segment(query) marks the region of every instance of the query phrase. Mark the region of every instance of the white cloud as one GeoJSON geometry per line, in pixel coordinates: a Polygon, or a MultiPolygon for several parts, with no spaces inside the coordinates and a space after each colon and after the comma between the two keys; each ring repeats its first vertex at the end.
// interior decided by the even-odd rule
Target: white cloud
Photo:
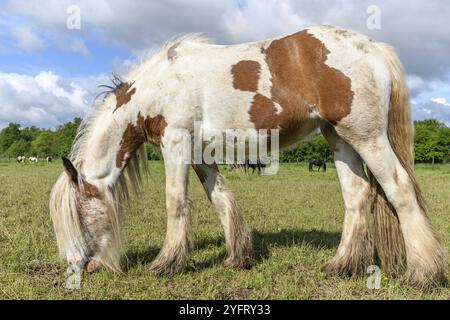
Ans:
{"type": "Polygon", "coordinates": [[[93,77],[70,79],[66,79],[59,76],[50,71],[41,71],[36,77],[12,73],[0,73],[0,95],[2,98],[0,101],[0,127],[4,127],[10,122],[18,122],[25,126],[35,125],[39,127],[48,128],[67,122],[77,116],[84,116],[89,110],[93,102],[93,92],[89,90],[96,90],[96,85],[104,81],[105,77],[101,75],[93,77]]]}
{"type": "Polygon", "coordinates": [[[55,40],[56,44],[56,46],[60,49],[64,51],[70,51],[80,53],[84,55],[84,56],[88,56],[92,54],[91,53],[90,51],[83,40],[75,37],[76,38],[71,38],[67,39],[63,37],[59,37],[59,38],[55,40]]]}
{"type": "Polygon", "coordinates": [[[292,7],[289,2],[283,1],[273,1],[247,0],[242,8],[233,7],[223,14],[225,41],[234,43],[269,38],[298,31],[302,27],[306,26],[306,20],[302,19],[292,7]]]}
{"type": "Polygon", "coordinates": [[[412,104],[412,114],[414,120],[433,119],[437,119],[445,124],[450,127],[450,110],[449,106],[441,103],[437,103],[433,101],[418,103],[412,104]]]}
{"type": "Polygon", "coordinates": [[[407,76],[407,82],[411,95],[414,96],[422,92],[428,88],[429,88],[429,83],[422,78],[416,75],[412,74],[407,76]]]}
{"type": "Polygon", "coordinates": [[[11,29],[11,34],[15,41],[17,47],[28,52],[34,51],[43,48],[44,44],[42,39],[38,36],[30,29],[27,27],[15,27],[11,29]]]}
{"type": "MultiPolygon", "coordinates": [[[[27,51],[37,50],[45,45],[35,32],[45,36],[46,45],[54,44],[59,49],[77,52],[86,55],[91,54],[85,40],[97,39],[107,45],[117,45],[131,50],[138,56],[153,46],[157,46],[175,35],[192,32],[204,32],[218,43],[227,44],[262,39],[291,33],[311,25],[322,24],[335,24],[367,34],[377,40],[389,42],[395,46],[408,73],[408,83],[414,99],[413,112],[416,119],[434,117],[450,123],[448,100],[439,99],[449,95],[448,80],[450,65],[448,54],[450,50],[450,38],[448,34],[448,18],[450,14],[450,3],[444,1],[370,0],[351,1],[307,0],[217,0],[213,1],[199,0],[144,1],[134,0],[48,0],[44,3],[40,0],[8,0],[6,10],[26,21],[29,28],[12,29],[18,46],[27,51]],[[381,12],[381,30],[368,30],[366,24],[367,14],[366,10],[369,5],[379,5],[381,12]],[[81,30],[70,30],[66,28],[67,8],[71,5],[78,5],[81,10],[81,30]]],[[[83,115],[87,109],[98,77],[64,79],[51,72],[42,72],[36,77],[0,73],[0,127],[8,121],[19,121],[27,119],[25,124],[35,124],[47,127],[69,120],[74,116],[83,115]]],[[[112,63],[119,72],[128,70],[132,61],[116,61],[112,63]]]]}
{"type": "Polygon", "coordinates": [[[135,0],[47,0],[44,6],[41,0],[8,0],[7,9],[28,19],[36,26],[55,34],[57,39],[78,39],[78,44],[67,45],[68,49],[86,53],[85,44],[79,42],[93,34],[101,34],[106,43],[123,45],[136,52],[161,43],[177,34],[193,32],[204,32],[220,43],[231,43],[265,38],[293,32],[306,26],[326,23],[351,28],[366,34],[378,40],[389,42],[397,48],[408,73],[426,80],[442,79],[449,71],[450,38],[448,34],[448,18],[450,14],[450,4],[446,2],[400,0],[396,1],[380,0],[365,0],[355,1],[337,0],[331,2],[327,0],[247,0],[243,1],[221,0],[212,1],[200,0],[143,1],[135,0]],[[66,29],[67,9],[71,5],[78,5],[81,10],[81,30],[74,31],[66,29]],[[369,30],[365,24],[369,14],[365,11],[370,4],[379,6],[381,13],[381,30],[369,30]]]}
{"type": "Polygon", "coordinates": [[[446,98],[438,97],[440,98],[432,98],[431,101],[435,102],[435,103],[450,107],[450,103],[448,102],[446,98]]]}

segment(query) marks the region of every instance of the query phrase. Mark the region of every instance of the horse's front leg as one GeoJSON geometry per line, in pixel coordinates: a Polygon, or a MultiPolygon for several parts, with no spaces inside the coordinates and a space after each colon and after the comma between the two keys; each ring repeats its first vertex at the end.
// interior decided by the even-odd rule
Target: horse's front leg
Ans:
{"type": "Polygon", "coordinates": [[[232,192],[227,186],[224,178],[220,173],[218,166],[215,164],[210,165],[204,164],[193,164],[193,167],[203,186],[208,197],[218,213],[221,222],[225,232],[225,238],[228,255],[225,264],[232,267],[247,268],[253,264],[254,256],[252,245],[251,233],[246,224],[238,208],[236,201],[232,192]]]}
{"type": "Polygon", "coordinates": [[[172,275],[183,270],[187,262],[189,252],[192,247],[191,222],[190,210],[190,201],[187,195],[188,174],[190,164],[185,161],[186,142],[182,138],[178,139],[167,138],[164,142],[164,146],[161,151],[164,158],[166,181],[166,195],[167,225],[166,236],[164,244],[156,259],[152,262],[150,269],[158,274],[172,275]]]}

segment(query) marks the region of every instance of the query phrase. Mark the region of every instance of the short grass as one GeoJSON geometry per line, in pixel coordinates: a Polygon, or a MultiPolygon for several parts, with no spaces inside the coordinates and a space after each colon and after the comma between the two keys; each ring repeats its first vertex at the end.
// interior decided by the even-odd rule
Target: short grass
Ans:
{"type": "MultiPolygon", "coordinates": [[[[134,207],[127,215],[123,228],[126,240],[124,265],[125,273],[118,275],[104,270],[91,275],[83,275],[81,290],[66,290],[65,263],[59,260],[47,206],[50,189],[61,169],[60,163],[19,164],[2,162],[0,166],[0,298],[9,299],[265,299],[449,299],[450,291],[446,286],[433,293],[425,293],[403,286],[395,280],[383,276],[381,290],[367,289],[367,278],[345,279],[324,276],[319,267],[333,255],[339,242],[343,218],[343,206],[336,173],[332,167],[326,173],[308,172],[305,165],[283,165],[276,176],[246,175],[242,173],[225,174],[235,193],[243,213],[253,233],[258,263],[250,270],[236,270],[222,266],[226,255],[222,230],[216,215],[210,206],[200,184],[191,171],[190,193],[194,201],[193,220],[196,247],[191,256],[186,272],[171,278],[155,276],[148,271],[148,265],[156,255],[163,241],[165,232],[164,187],[164,174],[162,162],[150,162],[150,178],[145,187],[145,193],[138,198],[134,207]]],[[[418,166],[417,174],[427,201],[431,218],[448,246],[450,242],[450,168],[446,166],[418,166]]]]}

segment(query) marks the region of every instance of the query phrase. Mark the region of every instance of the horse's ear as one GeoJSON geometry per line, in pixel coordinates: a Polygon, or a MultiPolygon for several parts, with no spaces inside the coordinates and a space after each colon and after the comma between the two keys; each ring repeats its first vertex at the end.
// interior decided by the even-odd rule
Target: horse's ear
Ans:
{"type": "Polygon", "coordinates": [[[76,169],[72,163],[68,158],[64,157],[62,157],[63,164],[66,173],[73,182],[77,185],[78,185],[78,173],[76,169]]]}

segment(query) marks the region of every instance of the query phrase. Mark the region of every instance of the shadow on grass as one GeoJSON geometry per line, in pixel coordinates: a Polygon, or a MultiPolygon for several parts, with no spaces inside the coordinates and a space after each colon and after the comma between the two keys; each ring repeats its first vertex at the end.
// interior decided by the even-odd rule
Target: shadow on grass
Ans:
{"type": "Polygon", "coordinates": [[[126,272],[132,269],[138,265],[143,265],[150,264],[156,257],[160,249],[159,247],[148,247],[142,250],[136,249],[128,250],[125,254],[125,256],[122,263],[124,271],[126,272]]]}
{"type": "MultiPolygon", "coordinates": [[[[269,247],[292,247],[305,245],[309,245],[319,249],[325,248],[327,249],[336,248],[340,240],[340,233],[323,231],[313,229],[313,230],[284,229],[276,232],[261,232],[253,230],[252,234],[253,238],[253,245],[255,253],[255,263],[257,264],[270,256],[269,247]]],[[[223,247],[223,250],[218,254],[205,261],[195,263],[195,267],[188,268],[188,272],[211,267],[223,262],[226,257],[224,238],[222,237],[198,239],[195,243],[195,250],[200,250],[212,247],[223,247]]],[[[140,264],[149,264],[157,255],[160,248],[151,247],[144,250],[130,250],[126,253],[125,270],[129,270],[140,264]]]]}

